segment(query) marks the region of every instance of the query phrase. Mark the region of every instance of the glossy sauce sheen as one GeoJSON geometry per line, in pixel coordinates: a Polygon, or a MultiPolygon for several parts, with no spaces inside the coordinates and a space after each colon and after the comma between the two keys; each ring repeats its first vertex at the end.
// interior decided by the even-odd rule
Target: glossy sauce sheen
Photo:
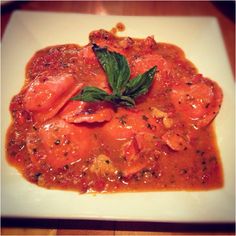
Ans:
{"type": "Polygon", "coordinates": [[[13,97],[10,107],[13,121],[8,131],[7,140],[7,156],[9,163],[16,167],[27,180],[42,187],[73,190],[83,193],[90,192],[156,191],[177,190],[207,190],[223,187],[223,178],[222,169],[212,122],[220,108],[223,96],[221,90],[217,84],[199,74],[193,64],[188,61],[180,48],[166,43],[157,43],[151,36],[144,39],[135,39],[128,37],[118,37],[111,33],[104,30],[90,32],[90,43],[84,47],[72,44],[48,47],[37,52],[28,63],[26,71],[26,82],[19,94],[13,97]],[[102,102],[89,103],[69,100],[85,86],[96,86],[110,93],[111,91],[105,74],[91,48],[93,43],[124,55],[128,61],[131,72],[131,79],[156,65],[158,69],[151,88],[147,94],[136,99],[136,106],[132,108],[118,107],[102,102]]]}

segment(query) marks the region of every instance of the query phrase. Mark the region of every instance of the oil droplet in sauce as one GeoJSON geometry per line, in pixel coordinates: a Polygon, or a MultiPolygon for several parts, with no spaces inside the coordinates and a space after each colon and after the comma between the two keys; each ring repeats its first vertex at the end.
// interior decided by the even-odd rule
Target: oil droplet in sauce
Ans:
{"type": "Polygon", "coordinates": [[[125,25],[123,23],[119,22],[118,22],[115,27],[112,28],[110,32],[113,34],[117,34],[115,33],[119,32],[125,31],[125,25]]]}
{"type": "Polygon", "coordinates": [[[121,32],[125,30],[125,25],[122,23],[120,22],[116,24],[116,26],[117,30],[121,32]]]}

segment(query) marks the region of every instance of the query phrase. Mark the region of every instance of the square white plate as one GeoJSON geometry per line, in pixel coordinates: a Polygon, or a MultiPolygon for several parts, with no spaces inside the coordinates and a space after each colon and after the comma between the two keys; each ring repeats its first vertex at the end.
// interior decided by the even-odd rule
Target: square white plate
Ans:
{"type": "Polygon", "coordinates": [[[211,17],[140,17],[106,16],[74,14],[16,11],[13,15],[9,23],[2,41],[2,85],[1,89],[2,101],[1,111],[2,117],[2,216],[78,219],[125,220],[169,222],[234,222],[234,190],[235,186],[234,177],[234,83],[220,30],[216,19],[211,17]],[[10,122],[9,107],[11,98],[20,91],[24,81],[25,65],[36,51],[47,46],[59,44],[76,43],[83,45],[88,44],[88,34],[93,30],[103,28],[109,30],[119,22],[125,23],[126,31],[118,34],[141,38],[153,35],[157,41],[175,44],[184,50],[187,58],[193,62],[202,74],[218,82],[224,93],[224,99],[222,108],[216,120],[217,135],[223,164],[225,185],[222,189],[201,192],[195,191],[127,193],[111,194],[83,195],[73,192],[44,189],[29,183],[12,167],[6,163],[4,149],[5,134],[10,122]]]}

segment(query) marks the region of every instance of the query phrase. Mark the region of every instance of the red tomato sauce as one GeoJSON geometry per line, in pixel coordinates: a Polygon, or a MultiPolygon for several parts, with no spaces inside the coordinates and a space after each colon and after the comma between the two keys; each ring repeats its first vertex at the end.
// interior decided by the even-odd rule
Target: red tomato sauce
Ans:
{"type": "Polygon", "coordinates": [[[219,111],[222,101],[223,95],[219,86],[214,82],[200,74],[192,63],[186,59],[182,50],[176,46],[169,44],[156,42],[154,38],[138,39],[127,37],[119,37],[112,33],[104,30],[90,32],[89,39],[89,44],[83,47],[74,44],[51,46],[36,52],[27,65],[26,70],[26,80],[22,90],[11,100],[10,109],[13,120],[9,128],[7,136],[7,159],[9,163],[17,168],[27,180],[42,187],[53,189],[73,190],[82,193],[91,192],[161,191],[178,190],[207,190],[223,187],[223,173],[212,122],[219,111]],[[111,92],[106,75],[92,50],[93,43],[124,55],[127,60],[131,71],[131,79],[135,76],[146,71],[156,65],[158,71],[155,75],[153,83],[148,93],[136,99],[136,104],[135,108],[116,107],[106,102],[85,102],[69,100],[85,86],[95,86],[109,93],[111,92]]]}

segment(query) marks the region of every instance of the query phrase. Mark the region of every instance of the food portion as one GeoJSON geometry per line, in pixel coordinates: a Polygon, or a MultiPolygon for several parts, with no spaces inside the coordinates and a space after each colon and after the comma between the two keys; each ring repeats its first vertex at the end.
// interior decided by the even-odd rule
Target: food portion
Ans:
{"type": "Polygon", "coordinates": [[[118,37],[114,33],[103,30],[98,30],[90,33],[89,38],[89,44],[83,47],[73,44],[51,46],[36,52],[29,62],[26,69],[26,82],[22,89],[11,101],[10,108],[13,120],[7,135],[7,156],[9,163],[16,167],[27,180],[42,187],[53,189],[72,190],[82,193],[91,192],[159,191],[168,190],[207,190],[223,187],[223,173],[212,122],[219,111],[223,96],[221,88],[216,83],[200,74],[191,62],[186,59],[182,50],[176,46],[157,42],[151,36],[144,39],[138,39],[127,37],[118,37]]]}

